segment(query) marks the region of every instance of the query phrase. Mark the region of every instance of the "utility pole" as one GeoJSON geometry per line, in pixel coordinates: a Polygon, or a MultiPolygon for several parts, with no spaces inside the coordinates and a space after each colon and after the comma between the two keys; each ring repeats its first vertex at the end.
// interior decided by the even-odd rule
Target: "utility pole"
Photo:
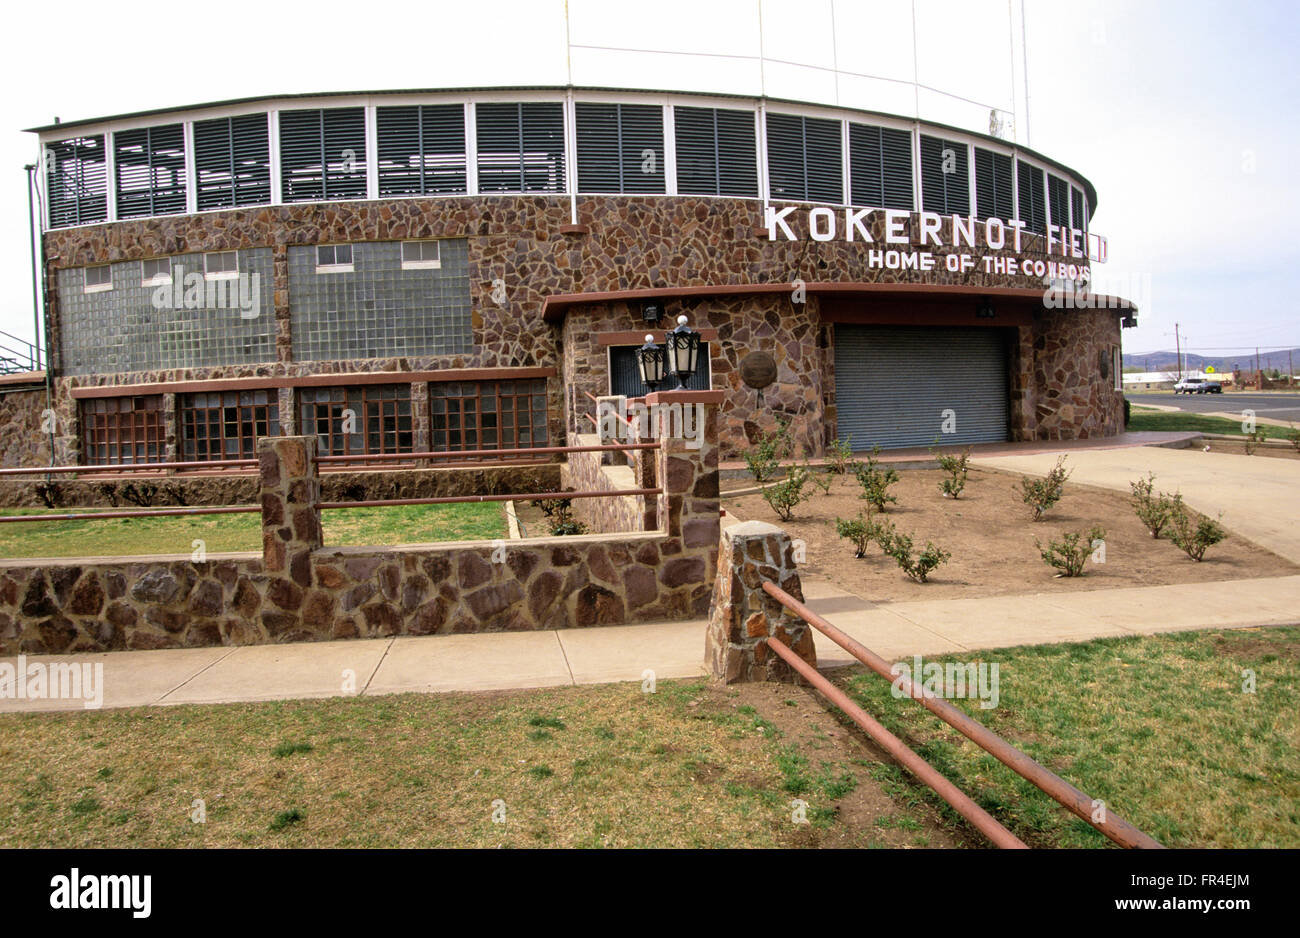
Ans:
{"type": "Polygon", "coordinates": [[[1179,325],[1177,322],[1175,325],[1176,348],[1178,379],[1181,381],[1183,377],[1183,369],[1181,351],[1181,345],[1179,333],[1179,325]]]}
{"type": "Polygon", "coordinates": [[[1292,359],[1293,349],[1288,349],[1288,388],[1294,388],[1294,368],[1292,359]]]}
{"type": "Polygon", "coordinates": [[[1260,365],[1259,347],[1256,347],[1256,372],[1257,390],[1263,390],[1263,374],[1260,365]]]}

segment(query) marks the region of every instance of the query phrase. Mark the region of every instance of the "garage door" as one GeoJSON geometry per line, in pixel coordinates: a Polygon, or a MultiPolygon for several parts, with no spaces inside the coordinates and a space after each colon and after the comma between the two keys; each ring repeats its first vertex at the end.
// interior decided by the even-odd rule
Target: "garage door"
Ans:
{"type": "Polygon", "coordinates": [[[878,444],[883,448],[930,445],[939,437],[945,444],[1005,441],[1008,437],[1008,388],[1002,330],[996,329],[935,327],[925,328],[837,325],[835,336],[835,370],[839,437],[859,450],[878,444]],[[955,417],[955,433],[942,434],[944,412],[951,409],[955,417]]]}

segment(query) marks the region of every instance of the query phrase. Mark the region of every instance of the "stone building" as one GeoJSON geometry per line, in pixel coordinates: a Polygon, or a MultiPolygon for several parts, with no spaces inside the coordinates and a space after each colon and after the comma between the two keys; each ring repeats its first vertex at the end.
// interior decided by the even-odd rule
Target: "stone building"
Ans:
{"type": "Polygon", "coordinates": [[[707,345],[706,363],[690,386],[725,391],[720,415],[723,458],[733,457],[783,418],[809,456],[842,438],[857,448],[956,442],[1097,437],[1121,431],[1120,330],[1134,310],[1078,302],[1103,241],[1087,231],[1098,197],[1087,179],[1051,158],[1000,139],[898,116],[770,99],[558,87],[347,94],[248,99],[38,127],[44,186],[42,251],[54,432],[39,433],[45,389],[8,394],[0,450],[5,464],[60,464],[251,458],[260,435],[317,435],[321,455],[538,447],[590,431],[591,396],[644,394],[631,351],[684,313],[707,345]],[[741,375],[766,371],[771,383],[751,388],[741,375]]]}

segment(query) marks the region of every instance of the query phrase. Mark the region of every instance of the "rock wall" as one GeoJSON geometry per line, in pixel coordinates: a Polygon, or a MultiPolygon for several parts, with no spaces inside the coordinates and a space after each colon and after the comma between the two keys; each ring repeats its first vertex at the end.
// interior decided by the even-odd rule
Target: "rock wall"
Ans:
{"type": "Polygon", "coordinates": [[[42,431],[42,415],[46,407],[46,393],[44,388],[34,390],[12,391],[0,394],[0,468],[48,465],[50,454],[48,434],[42,431]]]}

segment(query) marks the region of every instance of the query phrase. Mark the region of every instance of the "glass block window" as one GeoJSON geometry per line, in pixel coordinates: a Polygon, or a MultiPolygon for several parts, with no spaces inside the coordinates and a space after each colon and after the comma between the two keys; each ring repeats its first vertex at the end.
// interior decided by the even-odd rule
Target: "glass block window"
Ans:
{"type": "Polygon", "coordinates": [[[440,266],[405,262],[402,242],[360,242],[351,244],[352,270],[341,268],[325,276],[318,272],[316,246],[289,246],[289,298],[295,361],[318,361],[428,355],[464,354],[473,351],[467,240],[453,238],[436,243],[440,266]]]}
{"type": "Polygon", "coordinates": [[[410,384],[390,384],[343,387],[304,388],[299,391],[300,433],[317,435],[319,455],[413,453],[414,447],[410,384]]]}
{"type": "Polygon", "coordinates": [[[431,451],[529,448],[549,445],[545,379],[521,379],[517,380],[469,382],[434,382],[429,385],[431,451]]]}
{"type": "Polygon", "coordinates": [[[110,374],[183,368],[257,364],[275,361],[275,319],[273,310],[272,255],[269,247],[231,252],[206,266],[203,254],[178,255],[152,262],[149,269],[157,275],[170,266],[170,281],[149,281],[140,260],[124,261],[100,268],[90,276],[111,278],[111,289],[85,290],[83,277],[91,271],[69,267],[58,271],[60,339],[58,350],[62,370],[67,375],[110,374]],[[206,272],[219,266],[222,272],[213,277],[206,272]]]}
{"type": "Polygon", "coordinates": [[[163,462],[165,433],[162,395],[91,399],[81,402],[81,419],[83,443],[83,465],[110,465],[155,462],[163,462]]]}
{"type": "Polygon", "coordinates": [[[185,461],[256,458],[256,441],[263,437],[279,435],[278,395],[274,389],[188,394],[182,395],[179,400],[182,436],[182,454],[185,461]]]}
{"type": "Polygon", "coordinates": [[[121,218],[180,213],[186,209],[186,175],[183,124],[177,124],[120,131],[113,134],[116,180],[117,216],[121,218]]]}
{"type": "Polygon", "coordinates": [[[107,189],[108,181],[105,139],[103,134],[66,140],[48,144],[45,151],[45,160],[47,180],[49,224],[51,228],[65,227],[105,221],[107,217],[107,189]]]}

